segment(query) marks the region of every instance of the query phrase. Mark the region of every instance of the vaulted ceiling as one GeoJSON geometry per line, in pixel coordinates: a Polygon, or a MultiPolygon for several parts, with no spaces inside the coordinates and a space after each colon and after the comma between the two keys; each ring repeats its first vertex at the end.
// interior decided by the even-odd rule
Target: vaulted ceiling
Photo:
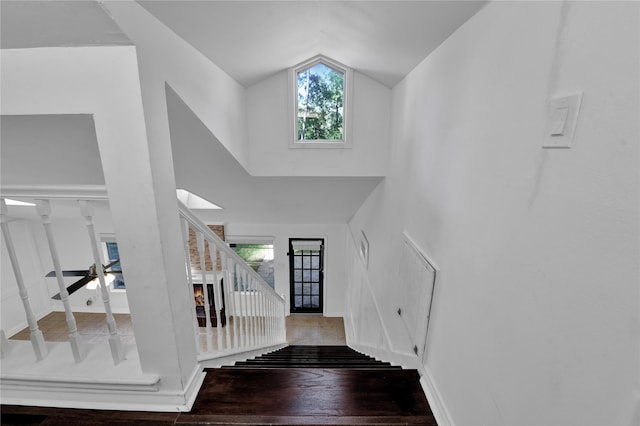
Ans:
{"type": "Polygon", "coordinates": [[[485,1],[139,1],[140,4],[186,41],[214,62],[245,87],[257,83],[274,73],[290,67],[318,54],[323,54],[359,71],[390,87],[398,82],[452,33],[484,5],[485,1]]]}

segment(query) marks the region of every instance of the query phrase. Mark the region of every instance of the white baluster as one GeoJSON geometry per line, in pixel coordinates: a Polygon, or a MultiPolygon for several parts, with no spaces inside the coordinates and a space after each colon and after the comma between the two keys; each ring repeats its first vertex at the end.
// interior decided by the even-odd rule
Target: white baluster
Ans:
{"type": "Polygon", "coordinates": [[[242,270],[243,281],[245,305],[245,313],[244,311],[245,319],[245,332],[246,342],[247,346],[252,346],[252,341],[251,339],[252,335],[251,312],[250,308],[249,289],[249,282],[247,272],[244,270],[242,270]]]}
{"type": "Polygon", "coordinates": [[[204,300],[205,320],[206,332],[207,352],[213,352],[213,334],[210,316],[210,306],[206,276],[205,242],[203,233],[197,231],[196,234],[197,246],[199,254],[201,270],[204,300]]]}
{"type": "Polygon", "coordinates": [[[84,217],[91,243],[93,257],[100,286],[102,299],[105,309],[106,320],[109,333],[109,344],[115,366],[125,359],[122,344],[118,334],[115,319],[112,312],[110,301],[110,296],[104,276],[103,260],[100,245],[96,237],[95,228],[93,221],[93,207],[90,201],[79,201],[82,216],[84,217]]]}
{"type": "Polygon", "coordinates": [[[255,344],[254,340],[255,336],[255,332],[253,318],[252,302],[251,285],[251,278],[245,270],[244,272],[245,276],[246,292],[247,308],[247,312],[248,332],[248,343],[251,347],[255,344]]]}
{"type": "Polygon", "coordinates": [[[268,344],[272,344],[271,326],[272,328],[271,313],[271,307],[272,299],[271,295],[267,295],[265,298],[266,314],[266,340],[268,344]]]}
{"type": "Polygon", "coordinates": [[[261,288],[259,295],[260,327],[260,340],[263,345],[266,339],[266,328],[264,308],[264,294],[262,289],[261,288]]]}
{"type": "Polygon", "coordinates": [[[278,303],[275,297],[271,296],[271,342],[273,343],[277,341],[278,340],[276,334],[277,329],[277,325],[276,321],[277,317],[276,314],[278,306],[278,303]]]}
{"type": "Polygon", "coordinates": [[[225,334],[226,348],[231,350],[231,328],[230,319],[233,314],[234,309],[233,308],[231,298],[232,294],[229,290],[229,285],[228,262],[227,254],[222,250],[220,250],[220,258],[221,263],[222,275],[222,291],[224,295],[225,305],[225,313],[226,321],[225,334]]]}
{"type": "Polygon", "coordinates": [[[240,330],[240,343],[243,347],[247,346],[246,333],[246,329],[247,327],[245,315],[246,314],[243,291],[244,281],[243,276],[243,272],[239,264],[236,263],[235,266],[236,272],[236,276],[238,288],[238,296],[240,308],[239,318],[240,322],[239,326],[240,330]]]}
{"type": "Polygon", "coordinates": [[[255,279],[249,275],[249,280],[251,291],[251,298],[252,332],[252,343],[255,347],[257,345],[258,329],[257,305],[256,298],[255,279]]]}
{"type": "Polygon", "coordinates": [[[236,267],[233,259],[227,257],[228,278],[229,276],[228,284],[230,299],[230,304],[233,308],[232,314],[233,316],[233,347],[238,348],[240,343],[238,333],[239,333],[238,326],[239,319],[238,306],[238,302],[236,297],[236,293],[234,285],[236,279],[235,270],[236,267]]]}
{"type": "MultiPolygon", "coordinates": [[[[278,313],[278,323],[279,337],[281,341],[286,341],[286,303],[283,303],[278,313]]],[[[281,295],[282,300],[286,300],[284,294],[281,295]]]]}
{"type": "Polygon", "coordinates": [[[80,340],[75,319],[69,301],[69,294],[65,286],[57,250],[51,226],[51,218],[50,220],[51,208],[48,200],[36,200],[36,207],[39,215],[41,216],[47,239],[51,255],[62,302],[64,306],[67,325],[69,333],[69,341],[75,362],[78,363],[82,361],[83,357],[80,345],[80,340]]]}
{"type": "Polygon", "coordinates": [[[256,340],[257,344],[262,345],[262,324],[261,301],[261,290],[259,287],[258,283],[254,278],[254,292],[256,315],[256,340]]]}
{"type": "Polygon", "coordinates": [[[269,297],[267,297],[267,319],[268,317],[267,326],[267,340],[269,343],[273,343],[273,296],[269,295],[269,297]]]}
{"type": "Polygon", "coordinates": [[[217,347],[218,351],[223,351],[222,320],[222,313],[221,309],[222,305],[220,287],[219,278],[217,268],[217,247],[212,241],[208,241],[210,254],[212,260],[213,278],[214,308],[217,321],[216,327],[217,347]]]}
{"type": "MultiPolygon", "coordinates": [[[[48,352],[44,338],[32,309],[28,296],[28,292],[26,288],[15,250],[7,220],[8,209],[4,199],[0,199],[0,224],[10,260],[15,276],[19,291],[20,298],[21,298],[30,332],[30,338],[34,351],[37,360],[42,360],[47,356],[48,352]]],[[[6,348],[7,346],[3,344],[3,348],[6,348]]],[[[4,331],[2,333],[5,340],[4,331]]],[[[3,354],[7,352],[3,349],[3,354]]]]}
{"type": "Polygon", "coordinates": [[[196,304],[194,296],[193,277],[191,267],[189,244],[189,225],[186,219],[182,218],[182,231],[185,260],[185,264],[188,281],[187,293],[188,291],[188,300],[191,300],[192,308],[192,320],[198,353],[203,353],[202,343],[200,337],[200,328],[197,319],[196,308],[196,304]]]}

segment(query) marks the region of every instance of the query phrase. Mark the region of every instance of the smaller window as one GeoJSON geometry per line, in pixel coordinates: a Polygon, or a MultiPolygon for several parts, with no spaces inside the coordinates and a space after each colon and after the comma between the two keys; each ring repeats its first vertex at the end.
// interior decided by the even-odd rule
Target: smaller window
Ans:
{"type": "MultiPolygon", "coordinates": [[[[229,247],[235,251],[251,268],[263,278],[265,282],[273,288],[275,287],[274,272],[274,246],[272,237],[229,236],[227,236],[227,240],[229,247]]],[[[235,287],[237,288],[237,282],[235,287]]]]}
{"type": "Polygon", "coordinates": [[[290,147],[294,148],[345,147],[350,147],[350,135],[349,110],[350,100],[349,91],[351,87],[351,70],[325,57],[318,56],[289,70],[292,119],[291,124],[291,138],[290,147]]]}
{"type": "Polygon", "coordinates": [[[119,261],[120,257],[117,243],[115,240],[115,236],[111,235],[102,235],[101,238],[102,242],[103,254],[106,264],[112,264],[110,268],[108,269],[109,275],[113,276],[113,280],[111,282],[110,286],[112,290],[125,290],[126,287],[122,271],[121,263],[119,261]]]}
{"type": "MultiPolygon", "coordinates": [[[[120,262],[119,261],[113,264],[110,269],[110,273],[114,275],[115,278],[112,285],[114,289],[126,289],[124,279],[121,272],[122,270],[120,262]]],[[[108,263],[110,264],[115,261],[120,259],[117,243],[115,242],[105,242],[106,250],[108,257],[108,263]]]]}

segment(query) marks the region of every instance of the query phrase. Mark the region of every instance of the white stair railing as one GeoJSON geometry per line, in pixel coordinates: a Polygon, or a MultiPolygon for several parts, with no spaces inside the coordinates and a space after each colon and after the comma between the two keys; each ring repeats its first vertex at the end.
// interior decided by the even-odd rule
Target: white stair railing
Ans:
{"type": "MultiPolygon", "coordinates": [[[[52,220],[52,200],[74,200],[79,203],[81,216],[84,220],[89,236],[94,263],[99,266],[103,264],[102,250],[95,229],[93,209],[92,203],[96,200],[107,200],[106,191],[94,190],[87,192],[86,197],[82,195],[82,190],[66,192],[62,189],[43,187],[26,189],[24,195],[35,198],[36,210],[41,219],[43,225],[61,300],[63,304],[66,322],[69,335],[69,343],[75,363],[81,363],[85,358],[89,344],[84,341],[78,330],[76,319],[71,305],[61,264],[54,231],[55,224],[52,220]]],[[[8,224],[8,211],[3,193],[0,199],[2,232],[24,307],[27,322],[30,332],[30,337],[36,358],[40,361],[46,358],[48,353],[47,344],[31,307],[8,224]]],[[[108,340],[114,365],[117,365],[125,359],[124,352],[111,306],[110,293],[108,289],[103,268],[96,267],[96,274],[99,281],[100,293],[105,310],[105,319],[109,335],[108,340]]],[[[19,190],[11,195],[20,197],[23,193],[19,190]]],[[[5,342],[4,347],[10,348],[5,342]]]]}
{"type": "MultiPolygon", "coordinates": [[[[189,287],[191,292],[199,272],[201,278],[204,300],[204,327],[198,327],[198,347],[201,351],[201,358],[212,358],[286,343],[285,320],[285,301],[261,277],[205,224],[198,218],[183,204],[179,201],[179,210],[183,227],[183,238],[189,287]],[[189,244],[190,229],[195,233],[197,248],[199,271],[191,271],[192,253],[189,244]],[[212,267],[207,271],[207,248],[212,267]],[[209,285],[212,290],[213,300],[209,300],[209,285]],[[201,335],[204,335],[206,345],[202,344],[201,335]],[[212,321],[212,312],[215,319],[215,327],[212,321]]],[[[196,310],[196,301],[193,297],[193,309],[196,310]]]]}
{"type": "MultiPolygon", "coordinates": [[[[119,364],[124,358],[124,354],[122,344],[117,329],[111,306],[110,296],[105,277],[104,270],[101,266],[96,268],[101,291],[102,301],[105,308],[105,319],[108,327],[109,335],[109,343],[113,360],[115,365],[119,364]]],[[[89,236],[91,243],[92,252],[95,265],[103,265],[104,263],[100,245],[97,238],[93,221],[93,210],[91,201],[81,200],[79,202],[82,216],[84,217],[89,236]]]]}
{"type": "MultiPolygon", "coordinates": [[[[8,208],[4,199],[0,197],[0,222],[7,250],[18,287],[21,300],[22,300],[30,333],[30,338],[37,361],[42,360],[47,356],[48,352],[42,331],[39,329],[37,321],[30,303],[23,277],[17,258],[15,249],[7,221],[8,208]]],[[[2,330],[2,355],[4,356],[6,349],[8,345],[5,333],[2,330]]]]}
{"type": "Polygon", "coordinates": [[[64,307],[65,314],[69,335],[69,341],[75,362],[78,363],[82,361],[83,355],[80,343],[80,337],[77,329],[77,325],[69,300],[69,294],[65,285],[57,248],[52,228],[51,217],[51,209],[49,200],[44,200],[40,199],[35,201],[38,214],[41,217],[50,251],[62,302],[64,307]]]}

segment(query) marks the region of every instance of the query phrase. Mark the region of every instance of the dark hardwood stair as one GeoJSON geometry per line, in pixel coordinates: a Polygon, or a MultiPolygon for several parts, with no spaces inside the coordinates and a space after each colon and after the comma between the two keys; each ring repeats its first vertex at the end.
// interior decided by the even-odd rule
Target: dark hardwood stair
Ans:
{"type": "Polygon", "coordinates": [[[388,362],[379,361],[369,356],[360,353],[346,346],[289,346],[282,349],[246,361],[236,362],[234,366],[223,368],[335,368],[400,370],[401,366],[393,366],[388,362]]]}
{"type": "Polygon", "coordinates": [[[437,425],[419,382],[419,376],[417,370],[406,370],[359,353],[346,346],[289,346],[280,350],[226,367],[207,370],[205,382],[191,412],[181,414],[175,424],[193,425],[204,424],[249,424],[300,425],[319,424],[360,425],[364,424],[407,425],[437,425]]]}

